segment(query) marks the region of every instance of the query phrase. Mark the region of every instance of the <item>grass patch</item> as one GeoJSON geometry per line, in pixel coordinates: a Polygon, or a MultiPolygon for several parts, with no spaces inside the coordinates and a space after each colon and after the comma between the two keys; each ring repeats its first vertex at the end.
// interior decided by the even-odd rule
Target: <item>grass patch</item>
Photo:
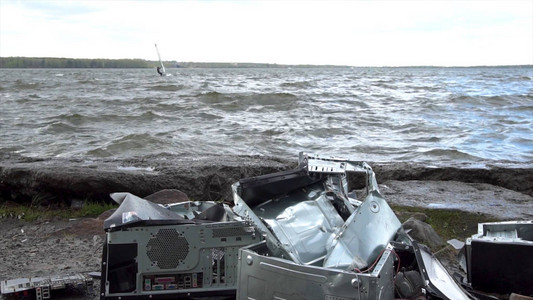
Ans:
{"type": "Polygon", "coordinates": [[[391,205],[391,207],[397,214],[402,223],[406,221],[413,213],[423,213],[428,217],[425,222],[431,225],[440,237],[445,241],[455,238],[461,240],[463,240],[471,236],[477,232],[478,223],[492,222],[499,221],[499,220],[493,217],[482,214],[465,212],[458,210],[436,209],[431,209],[416,207],[391,205]]]}
{"type": "Polygon", "coordinates": [[[108,210],[113,209],[118,207],[118,205],[109,203],[102,203],[92,202],[88,201],[90,202],[85,202],[85,203],[82,208],[82,209],[74,211],[75,213],[75,217],[96,217],[108,210]]]}
{"type": "MultiPolygon", "coordinates": [[[[457,210],[431,209],[416,207],[391,205],[391,207],[396,213],[403,224],[412,214],[419,213],[424,213],[427,217],[426,222],[431,225],[444,241],[454,238],[462,240],[476,233],[478,223],[491,222],[499,221],[498,219],[486,215],[466,212],[457,210]]],[[[118,207],[117,204],[95,202],[91,201],[86,201],[81,209],[57,208],[44,207],[37,205],[39,202],[37,198],[31,205],[5,204],[0,204],[0,219],[9,218],[15,218],[27,221],[58,219],[65,219],[87,217],[96,217],[108,210],[118,207]]]]}
{"type": "Polygon", "coordinates": [[[58,219],[65,219],[87,217],[96,217],[108,210],[118,207],[118,205],[107,203],[101,203],[89,201],[86,201],[81,209],[59,208],[41,207],[33,203],[29,206],[25,205],[13,204],[8,205],[4,204],[0,205],[0,219],[9,218],[15,218],[27,221],[58,219]]]}

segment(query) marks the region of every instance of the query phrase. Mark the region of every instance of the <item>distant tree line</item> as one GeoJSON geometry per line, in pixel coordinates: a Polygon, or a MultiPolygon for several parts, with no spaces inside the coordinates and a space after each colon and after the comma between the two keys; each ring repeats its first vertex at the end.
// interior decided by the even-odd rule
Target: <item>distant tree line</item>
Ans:
{"type": "Polygon", "coordinates": [[[303,65],[290,65],[284,64],[262,63],[234,63],[212,62],[178,62],[174,64],[176,67],[189,68],[289,68],[287,67],[296,68],[347,68],[347,66],[329,65],[311,65],[307,64],[303,65]]]}
{"type": "Polygon", "coordinates": [[[153,62],[140,59],[74,59],[70,58],[22,57],[0,57],[0,68],[150,68],[155,66],[157,62],[153,62]]]}
{"type": "MultiPolygon", "coordinates": [[[[140,59],[85,59],[63,58],[37,57],[0,57],[0,68],[154,68],[159,65],[159,61],[151,61],[140,59]]],[[[313,68],[347,67],[345,66],[323,65],[292,65],[261,63],[232,63],[210,62],[186,62],[164,61],[165,67],[170,68],[261,68],[313,68]]]]}
{"type": "Polygon", "coordinates": [[[234,63],[212,62],[181,62],[177,63],[177,67],[188,68],[273,68],[288,67],[285,65],[274,64],[264,63],[234,63]]]}

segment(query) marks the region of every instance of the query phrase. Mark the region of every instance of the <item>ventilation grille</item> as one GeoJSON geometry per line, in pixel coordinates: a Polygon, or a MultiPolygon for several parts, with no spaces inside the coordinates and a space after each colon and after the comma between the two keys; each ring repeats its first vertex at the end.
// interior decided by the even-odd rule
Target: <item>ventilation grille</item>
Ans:
{"type": "Polygon", "coordinates": [[[212,237],[214,238],[223,237],[236,236],[240,236],[247,235],[247,233],[244,227],[235,227],[231,228],[227,228],[213,229],[212,232],[212,237]]]}
{"type": "Polygon", "coordinates": [[[175,268],[187,257],[189,250],[189,244],[185,237],[181,236],[175,229],[160,229],[157,234],[157,235],[151,238],[147,245],[147,255],[153,263],[162,269],[170,269],[175,268]]]}

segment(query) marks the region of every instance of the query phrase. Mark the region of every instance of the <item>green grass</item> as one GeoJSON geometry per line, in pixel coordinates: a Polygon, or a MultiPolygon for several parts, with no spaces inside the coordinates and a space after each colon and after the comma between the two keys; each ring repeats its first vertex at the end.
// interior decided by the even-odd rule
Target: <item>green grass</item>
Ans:
{"type": "MultiPolygon", "coordinates": [[[[499,221],[497,219],[482,214],[470,213],[457,210],[428,209],[424,208],[392,205],[392,209],[397,212],[402,223],[413,213],[423,213],[428,217],[425,222],[431,225],[444,241],[454,238],[462,240],[476,233],[478,223],[499,221]]],[[[59,208],[52,209],[40,205],[41,199],[33,199],[32,205],[12,205],[0,204],[0,218],[18,218],[28,221],[55,219],[63,219],[87,217],[96,217],[102,213],[110,209],[116,208],[118,205],[115,204],[86,201],[81,209],[59,208]]]]}
{"type": "Polygon", "coordinates": [[[431,225],[440,237],[445,241],[455,238],[461,240],[471,236],[477,232],[478,223],[491,222],[500,221],[493,217],[481,214],[465,212],[457,210],[435,209],[430,209],[417,207],[399,206],[394,205],[390,207],[396,212],[399,213],[399,218],[402,223],[408,218],[410,213],[423,213],[428,217],[425,222],[431,225]]]}
{"type": "Polygon", "coordinates": [[[65,219],[87,217],[96,217],[106,211],[117,207],[117,205],[106,203],[99,203],[90,201],[86,201],[81,209],[66,209],[43,207],[37,204],[40,202],[36,199],[30,206],[24,205],[12,205],[0,204],[0,219],[7,218],[15,218],[27,221],[58,219],[65,219]]]}

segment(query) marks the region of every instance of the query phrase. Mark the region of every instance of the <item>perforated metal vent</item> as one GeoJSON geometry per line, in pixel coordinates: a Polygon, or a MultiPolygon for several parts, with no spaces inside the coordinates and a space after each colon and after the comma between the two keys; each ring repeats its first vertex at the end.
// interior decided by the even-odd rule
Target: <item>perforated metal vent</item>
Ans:
{"type": "Polygon", "coordinates": [[[160,229],[156,235],[150,239],[147,245],[147,255],[153,263],[162,269],[168,269],[175,268],[187,257],[189,250],[189,244],[185,237],[181,236],[175,229],[160,229]]]}

